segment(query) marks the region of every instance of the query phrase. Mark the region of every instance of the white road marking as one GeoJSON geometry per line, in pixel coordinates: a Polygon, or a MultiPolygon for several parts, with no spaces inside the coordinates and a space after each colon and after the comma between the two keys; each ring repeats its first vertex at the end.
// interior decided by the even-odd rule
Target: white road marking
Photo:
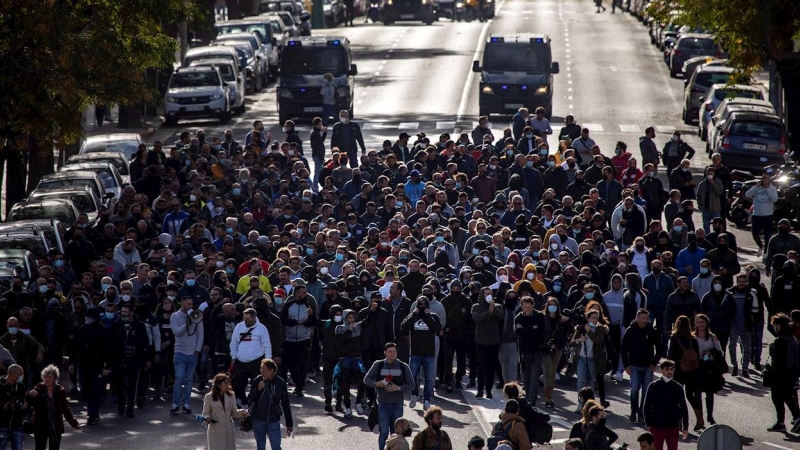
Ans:
{"type": "Polygon", "coordinates": [[[455,127],[456,121],[437,121],[436,124],[436,129],[452,129],[455,127]]]}
{"type": "Polygon", "coordinates": [[[776,448],[788,450],[792,450],[791,448],[783,446],[780,445],[762,441],[762,443],[770,446],[776,448]]]}
{"type": "Polygon", "coordinates": [[[604,130],[603,126],[601,124],[589,123],[585,123],[584,122],[583,127],[587,128],[592,132],[603,132],[604,130]]]}
{"type": "Polygon", "coordinates": [[[398,129],[405,130],[414,130],[419,129],[419,122],[400,122],[398,126],[398,129]]]}
{"type": "Polygon", "coordinates": [[[667,125],[656,125],[655,127],[658,132],[663,133],[672,133],[674,132],[676,128],[675,126],[667,125]]]}
{"type": "MultiPolygon", "coordinates": [[[[466,113],[467,104],[469,99],[469,95],[474,82],[475,72],[470,70],[465,83],[457,112],[457,121],[461,121],[466,113]]],[[[492,18],[483,25],[476,47],[473,57],[473,61],[480,60],[480,56],[482,55],[482,50],[485,43],[489,28],[489,25],[493,22],[492,18]]],[[[496,7],[495,14],[497,15],[502,8],[506,0],[501,0],[496,7]]]]}
{"type": "Polygon", "coordinates": [[[374,74],[375,76],[379,76],[380,74],[379,70],[378,72],[375,72],[374,74]]]}
{"type": "Polygon", "coordinates": [[[630,124],[619,124],[620,131],[627,133],[641,133],[640,129],[638,125],[630,124]]]}

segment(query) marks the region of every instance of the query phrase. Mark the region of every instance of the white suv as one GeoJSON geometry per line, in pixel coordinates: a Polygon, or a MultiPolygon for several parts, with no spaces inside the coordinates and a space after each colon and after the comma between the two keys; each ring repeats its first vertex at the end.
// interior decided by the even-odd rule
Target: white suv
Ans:
{"type": "Polygon", "coordinates": [[[218,118],[223,124],[231,120],[231,112],[230,91],[218,69],[214,67],[189,67],[177,69],[171,77],[164,103],[166,125],[171,126],[175,125],[178,120],[185,118],[218,118]]]}

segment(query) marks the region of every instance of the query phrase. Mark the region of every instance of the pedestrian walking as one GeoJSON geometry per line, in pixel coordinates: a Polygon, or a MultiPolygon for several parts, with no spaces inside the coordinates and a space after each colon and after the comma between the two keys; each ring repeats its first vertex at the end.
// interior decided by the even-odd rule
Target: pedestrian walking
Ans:
{"type": "Polygon", "coordinates": [[[774,205],[778,200],[778,195],[776,187],[772,184],[769,174],[766,173],[762,175],[760,183],[753,186],[745,192],[745,196],[753,201],[753,213],[751,217],[751,229],[752,235],[758,247],[757,256],[762,256],[765,244],[769,242],[772,236],[772,226],[774,211],[774,205]],[[761,236],[762,232],[764,236],[763,242],[761,236]]]}
{"type": "Polygon", "coordinates": [[[402,418],[405,393],[411,392],[416,385],[414,378],[408,365],[397,358],[397,345],[392,342],[387,342],[384,348],[385,359],[375,361],[370,368],[364,378],[364,384],[368,387],[375,388],[377,392],[378,423],[379,427],[378,449],[383,450],[389,435],[390,428],[398,418],[402,418]]]}
{"type": "Polygon", "coordinates": [[[662,343],[661,336],[655,330],[649,320],[649,315],[647,309],[639,309],[636,313],[635,318],[630,324],[623,335],[621,346],[621,359],[626,372],[630,377],[631,382],[630,393],[630,406],[631,410],[629,418],[632,423],[644,421],[643,412],[643,402],[647,395],[647,391],[652,381],[655,368],[662,350],[662,343]]]}
{"type": "Polygon", "coordinates": [[[266,327],[258,321],[256,309],[249,308],[244,311],[242,322],[238,323],[231,334],[230,349],[231,360],[230,372],[233,376],[232,389],[236,395],[235,399],[239,405],[243,405],[246,399],[245,386],[260,373],[261,361],[266,358],[272,358],[272,347],[269,334],[266,327]]]}
{"type": "Polygon", "coordinates": [[[42,382],[36,385],[28,394],[30,405],[33,411],[32,418],[32,424],[36,450],[59,450],[61,446],[61,438],[65,431],[64,424],[64,419],[75,429],[80,429],[81,425],[74,417],[69,407],[66,390],[57,380],[60,378],[60,371],[55,365],[49,365],[41,371],[42,382]]]}
{"type": "Polygon", "coordinates": [[[426,410],[423,416],[427,427],[416,434],[412,442],[412,450],[453,450],[452,444],[446,431],[442,430],[443,416],[443,410],[437,406],[433,406],[426,410]]]}
{"type": "MultiPolygon", "coordinates": [[[[605,341],[608,335],[608,327],[600,322],[600,312],[596,310],[587,311],[586,325],[577,325],[571,345],[575,350],[572,366],[576,368],[577,382],[576,392],[586,387],[591,387],[605,374],[606,356],[605,341]]],[[[579,402],[575,411],[579,413],[582,406],[579,402]]]]}
{"type": "Polygon", "coordinates": [[[681,315],[675,320],[667,351],[667,358],[676,362],[675,380],[684,386],[687,398],[696,416],[696,424],[693,431],[700,432],[706,427],[703,419],[700,384],[700,351],[698,341],[693,335],[690,320],[686,315],[681,315]]]}
{"type": "Polygon", "coordinates": [[[139,375],[144,367],[150,368],[149,355],[149,342],[148,335],[145,325],[135,317],[133,304],[129,302],[123,304],[120,311],[121,320],[114,322],[109,329],[109,344],[107,368],[111,371],[114,389],[116,393],[118,412],[120,416],[124,415],[129,418],[135,417],[133,410],[138,389],[139,375]]]}
{"type": "Polygon", "coordinates": [[[797,360],[799,343],[794,335],[789,317],[781,312],[771,317],[771,323],[775,331],[776,340],[770,345],[769,352],[771,359],[771,367],[768,366],[769,375],[765,377],[765,385],[770,384],[771,399],[775,408],[777,419],[775,424],[767,429],[767,431],[785,431],[785,405],[792,415],[792,432],[797,433],[800,429],[800,406],[798,406],[798,396],[796,386],[799,375],[797,365],[799,361],[797,360]]]}
{"type": "Polygon", "coordinates": [[[707,230],[711,228],[711,220],[717,217],[721,217],[722,211],[722,195],[724,192],[724,187],[722,181],[715,177],[715,170],[712,165],[705,169],[705,177],[700,182],[697,187],[697,198],[698,206],[701,210],[703,223],[703,228],[707,230]]]}
{"type": "Polygon", "coordinates": [[[360,147],[362,155],[366,155],[366,149],[360,127],[357,123],[351,121],[347,110],[342,110],[339,114],[339,122],[333,126],[331,140],[331,148],[339,148],[340,151],[346,153],[352,168],[356,168],[360,165],[357,152],[358,147],[360,147]]]}
{"type": "Polygon", "coordinates": [[[436,368],[435,361],[435,337],[441,332],[441,326],[438,315],[431,311],[429,300],[426,296],[420,296],[416,303],[416,308],[402,321],[401,326],[402,333],[409,335],[411,352],[410,367],[415,386],[411,393],[410,408],[414,408],[417,402],[418,390],[416,379],[422,369],[425,384],[423,394],[424,410],[430,409],[430,402],[432,394],[436,368]]]}
{"type": "Polygon", "coordinates": [[[327,136],[327,127],[323,120],[319,117],[315,117],[312,121],[312,128],[310,136],[310,143],[312,151],[312,159],[314,163],[314,173],[312,187],[314,191],[317,191],[320,185],[319,182],[319,177],[323,168],[326,149],[325,148],[325,140],[327,136]]]}
{"type": "Polygon", "coordinates": [[[477,386],[476,397],[492,398],[498,351],[501,341],[501,324],[503,320],[502,304],[499,308],[489,287],[482,289],[481,299],[471,307],[472,317],[475,324],[475,344],[478,363],[477,386]]]}
{"type": "Polygon", "coordinates": [[[333,76],[330,72],[323,75],[324,83],[320,90],[320,94],[322,97],[322,123],[327,128],[330,118],[336,116],[334,111],[336,92],[336,86],[334,82],[333,76]]]}
{"type": "Polygon", "coordinates": [[[278,367],[273,359],[265,359],[261,361],[260,375],[252,381],[248,398],[249,407],[247,412],[252,424],[257,450],[266,450],[266,443],[268,439],[272,450],[281,450],[281,416],[284,416],[286,428],[286,437],[292,436],[293,428],[293,420],[288,395],[286,381],[278,375],[278,367]]]}
{"type": "Polygon", "coordinates": [[[661,154],[662,161],[667,168],[667,175],[669,179],[673,171],[680,165],[684,159],[692,159],[695,154],[695,150],[684,141],[681,138],[681,133],[676,130],[670,140],[663,146],[661,154]]]}
{"type": "Polygon", "coordinates": [[[660,379],[652,382],[648,387],[643,406],[644,418],[649,431],[653,434],[656,448],[663,449],[665,443],[668,450],[678,450],[679,433],[685,440],[688,436],[688,410],[682,385],[674,380],[675,362],[665,359],[659,364],[662,375],[660,379]]]}
{"type": "Polygon", "coordinates": [[[26,397],[26,390],[23,383],[24,375],[24,369],[15,363],[7,368],[7,372],[5,376],[0,377],[0,398],[2,398],[2,407],[0,407],[0,449],[5,450],[10,442],[11,450],[22,450],[24,441],[23,420],[30,406],[26,397]]]}
{"type": "Polygon", "coordinates": [[[411,424],[406,418],[398,418],[394,423],[394,432],[387,440],[385,450],[410,450],[409,444],[407,438],[412,437],[412,429],[411,424]]]}
{"type": "MultiPolygon", "coordinates": [[[[522,381],[525,386],[527,399],[531,406],[535,407],[538,399],[539,379],[542,374],[543,364],[545,354],[541,351],[541,347],[547,344],[545,315],[541,312],[534,309],[534,301],[532,297],[527,296],[522,298],[521,310],[513,320],[514,331],[516,335],[519,354],[519,361],[522,371],[522,381]]],[[[547,396],[546,400],[552,404],[552,396],[547,396]]],[[[512,381],[516,379],[504,376],[505,380],[512,381]]],[[[506,299],[508,300],[508,293],[506,299]]]]}
{"type": "Polygon", "coordinates": [[[191,414],[190,400],[194,376],[197,365],[199,355],[202,349],[204,336],[204,329],[202,321],[197,321],[193,315],[193,301],[191,296],[183,296],[180,301],[180,309],[170,316],[170,326],[175,339],[174,358],[175,378],[173,390],[173,403],[169,413],[173,415],[178,413],[180,405],[182,405],[184,414],[191,414]]]}
{"type": "Polygon", "coordinates": [[[230,378],[226,373],[219,373],[213,378],[211,391],[204,396],[202,415],[207,426],[207,446],[209,450],[236,450],[236,437],[233,419],[247,418],[249,414],[247,410],[237,408],[236,401],[230,378]]]}
{"type": "Polygon", "coordinates": [[[700,361],[700,371],[698,375],[699,387],[700,392],[705,394],[706,422],[711,425],[717,424],[713,415],[714,409],[714,401],[715,395],[724,385],[723,370],[720,368],[725,365],[724,356],[720,342],[716,335],[711,332],[709,326],[709,318],[704,314],[698,314],[694,318],[695,328],[694,336],[698,344],[700,361]]]}
{"type": "Polygon", "coordinates": [[[95,120],[96,126],[101,127],[103,124],[106,115],[106,111],[107,107],[104,105],[99,104],[94,106],[94,110],[95,120]]]}

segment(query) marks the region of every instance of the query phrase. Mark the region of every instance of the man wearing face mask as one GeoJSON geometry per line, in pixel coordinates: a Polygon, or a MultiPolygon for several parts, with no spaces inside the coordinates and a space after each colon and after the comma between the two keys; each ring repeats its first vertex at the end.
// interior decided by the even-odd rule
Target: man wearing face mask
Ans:
{"type": "Polygon", "coordinates": [[[128,303],[123,305],[120,314],[121,320],[113,323],[109,331],[109,347],[108,351],[109,359],[106,364],[106,368],[111,371],[117,396],[118,413],[121,417],[124,413],[129,419],[134,417],[133,411],[140,370],[145,367],[149,369],[149,343],[147,331],[144,324],[137,319],[134,313],[134,306],[128,303]]]}
{"type": "Polygon", "coordinates": [[[6,376],[0,377],[0,398],[2,398],[3,406],[0,410],[0,423],[2,423],[2,427],[0,427],[0,447],[5,449],[7,443],[11,443],[11,450],[22,450],[23,446],[24,435],[22,423],[29,406],[26,400],[26,389],[23,383],[24,377],[24,369],[16,363],[8,367],[6,376]]]}
{"type": "Polygon", "coordinates": [[[667,177],[669,178],[674,170],[681,164],[682,160],[688,159],[692,159],[695,154],[695,150],[681,139],[681,133],[676,130],[673,135],[670,141],[664,144],[661,154],[662,161],[667,168],[667,177]]]}
{"type": "Polygon", "coordinates": [[[722,276],[726,288],[733,285],[733,276],[741,270],[737,255],[728,245],[728,233],[722,233],[716,238],[717,248],[708,253],[708,258],[711,263],[712,272],[722,276]]]}
{"type": "Polygon", "coordinates": [[[361,147],[362,155],[366,155],[366,149],[362,135],[360,126],[356,123],[350,121],[348,110],[342,110],[339,114],[339,122],[332,127],[331,148],[338,147],[341,151],[346,152],[352,168],[358,167],[357,148],[361,147]]]}
{"type": "Polygon", "coordinates": [[[19,364],[25,367],[35,367],[43,361],[44,357],[44,347],[28,334],[19,331],[19,322],[17,318],[12,316],[7,320],[6,325],[8,332],[0,338],[0,345],[9,351],[14,360],[19,364]]]}
{"type": "Polygon", "coordinates": [[[701,261],[707,258],[706,249],[697,246],[697,236],[693,233],[689,233],[687,239],[688,246],[679,252],[675,261],[675,265],[680,275],[685,276],[692,282],[696,276],[700,274],[701,261]]]}
{"type": "Polygon", "coordinates": [[[778,224],[778,234],[771,237],[767,246],[765,260],[768,264],[766,275],[771,276],[770,266],[769,262],[773,261],[776,255],[781,254],[785,255],[792,251],[800,252],[800,238],[790,232],[790,221],[787,219],[781,219],[778,224]]]}
{"type": "Polygon", "coordinates": [[[230,347],[231,365],[233,376],[233,386],[238,401],[244,404],[246,400],[245,393],[245,388],[248,382],[259,374],[261,362],[264,358],[272,358],[272,345],[267,328],[259,322],[255,309],[250,308],[244,311],[243,321],[236,325],[231,335],[230,347]]]}
{"type": "Polygon", "coordinates": [[[494,384],[497,356],[502,339],[501,327],[504,317],[502,310],[502,305],[495,303],[491,289],[487,288],[483,289],[482,297],[471,309],[472,318],[475,324],[475,343],[479,366],[477,382],[477,397],[483,397],[485,392],[487,398],[492,398],[492,391],[494,384]]]}
{"type": "Polygon", "coordinates": [[[411,424],[407,419],[399,418],[394,422],[394,427],[395,433],[390,436],[386,441],[385,450],[410,450],[409,444],[406,438],[411,437],[412,435],[412,429],[411,424]]]}
{"type": "MultiPolygon", "coordinates": [[[[333,370],[341,355],[341,349],[336,343],[336,327],[342,324],[344,317],[342,316],[344,309],[337,304],[330,305],[329,318],[320,321],[319,327],[319,331],[322,348],[322,374],[323,392],[325,396],[325,412],[333,412],[333,407],[331,404],[333,400],[333,370]]],[[[341,399],[337,394],[336,399],[336,412],[344,412],[341,403],[341,399]]]]}
{"type": "Polygon", "coordinates": [[[712,289],[701,299],[701,311],[709,317],[709,326],[711,330],[719,339],[723,354],[726,350],[731,333],[732,322],[730,316],[726,314],[723,305],[726,301],[730,305],[735,305],[735,299],[729,298],[732,295],[724,289],[724,282],[722,276],[718,275],[714,275],[712,281],[712,289]]]}

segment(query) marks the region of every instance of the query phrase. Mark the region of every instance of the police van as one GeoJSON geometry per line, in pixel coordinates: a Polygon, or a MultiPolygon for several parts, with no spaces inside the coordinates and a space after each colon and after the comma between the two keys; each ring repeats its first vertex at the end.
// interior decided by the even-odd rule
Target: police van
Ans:
{"type": "Polygon", "coordinates": [[[332,73],[336,89],[334,115],[338,115],[339,110],[347,110],[353,118],[354,77],[357,73],[357,67],[352,62],[350,43],[346,37],[317,36],[291,38],[287,43],[282,54],[279,84],[276,89],[278,112],[280,124],[291,118],[311,118],[322,115],[323,107],[321,89],[325,82],[324,77],[325,73],[332,73]]]}
{"type": "Polygon", "coordinates": [[[526,107],[532,112],[538,106],[544,107],[548,118],[552,115],[553,83],[553,75],[559,73],[559,64],[552,61],[551,40],[546,34],[516,33],[503,35],[490,35],[485,45],[483,53],[483,61],[474,61],[472,70],[481,74],[479,89],[479,115],[501,114],[506,115],[513,115],[522,107],[526,107]]]}

